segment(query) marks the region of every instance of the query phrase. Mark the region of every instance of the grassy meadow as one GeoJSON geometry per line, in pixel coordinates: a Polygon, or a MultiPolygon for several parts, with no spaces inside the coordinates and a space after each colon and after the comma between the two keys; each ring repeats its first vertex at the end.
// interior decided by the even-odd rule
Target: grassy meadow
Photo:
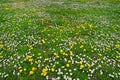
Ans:
{"type": "Polygon", "coordinates": [[[0,80],[119,80],[120,78],[120,0],[0,0],[0,80]]]}

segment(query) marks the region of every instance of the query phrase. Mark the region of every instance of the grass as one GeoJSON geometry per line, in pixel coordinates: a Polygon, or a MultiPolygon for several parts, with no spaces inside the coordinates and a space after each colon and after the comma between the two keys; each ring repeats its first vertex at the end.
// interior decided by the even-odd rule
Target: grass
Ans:
{"type": "Polygon", "coordinates": [[[120,0],[57,0],[59,1],[53,0],[22,0],[0,0],[0,80],[15,80],[13,79],[20,80],[54,80],[52,79],[59,80],[103,80],[119,80],[120,72],[120,37],[120,0]]]}

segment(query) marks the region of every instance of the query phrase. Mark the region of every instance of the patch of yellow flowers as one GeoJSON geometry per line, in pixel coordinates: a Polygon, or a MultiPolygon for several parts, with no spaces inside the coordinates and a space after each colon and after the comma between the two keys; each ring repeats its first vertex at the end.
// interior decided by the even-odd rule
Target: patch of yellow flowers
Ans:
{"type": "Polygon", "coordinates": [[[43,68],[42,72],[43,76],[46,76],[48,72],[48,68],[43,68]]]}

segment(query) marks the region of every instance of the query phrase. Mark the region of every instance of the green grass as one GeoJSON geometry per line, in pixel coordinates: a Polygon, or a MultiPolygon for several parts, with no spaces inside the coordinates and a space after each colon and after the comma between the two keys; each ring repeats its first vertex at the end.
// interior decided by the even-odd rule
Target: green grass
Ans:
{"type": "Polygon", "coordinates": [[[89,80],[87,79],[94,80],[119,80],[120,73],[120,37],[120,0],[57,0],[59,1],[53,0],[13,0],[0,0],[0,80],[46,80],[52,78],[59,80],[66,80],[64,79],[73,80],[89,80]]]}

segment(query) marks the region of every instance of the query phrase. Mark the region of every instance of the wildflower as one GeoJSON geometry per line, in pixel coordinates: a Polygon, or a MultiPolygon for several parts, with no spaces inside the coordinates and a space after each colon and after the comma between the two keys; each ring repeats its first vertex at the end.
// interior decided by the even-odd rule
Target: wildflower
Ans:
{"type": "Polygon", "coordinates": [[[88,67],[92,66],[89,64],[88,64],[87,63],[88,67]]]}
{"type": "Polygon", "coordinates": [[[83,48],[85,46],[81,45],[80,48],[83,48]]]}
{"type": "Polygon", "coordinates": [[[59,55],[56,55],[55,58],[59,58],[59,55]]]}
{"type": "Polygon", "coordinates": [[[46,53],[46,51],[42,51],[45,53],[46,53]]]}
{"type": "Polygon", "coordinates": [[[66,67],[70,67],[70,64],[66,64],[66,67]]]}
{"type": "Polygon", "coordinates": [[[83,69],[85,66],[84,65],[80,65],[80,69],[83,69]]]}
{"type": "Polygon", "coordinates": [[[45,43],[45,40],[43,38],[42,43],[45,43]]]}
{"type": "Polygon", "coordinates": [[[53,68],[51,68],[51,71],[54,72],[56,70],[53,68]]]}
{"type": "Polygon", "coordinates": [[[29,59],[29,62],[32,62],[33,60],[34,59],[29,59]]]}
{"type": "Polygon", "coordinates": [[[119,56],[116,56],[116,58],[119,58],[119,56]]]}
{"type": "Polygon", "coordinates": [[[26,68],[22,69],[25,71],[26,71],[26,68]]]}
{"type": "Polygon", "coordinates": [[[83,49],[84,52],[86,52],[86,49],[83,49]]]}
{"type": "Polygon", "coordinates": [[[68,63],[71,63],[71,60],[68,60],[68,63]]]}
{"type": "Polygon", "coordinates": [[[34,73],[35,72],[31,71],[30,70],[29,75],[33,75],[34,73]]]}
{"type": "Polygon", "coordinates": [[[47,74],[48,69],[46,68],[45,67],[42,71],[43,76],[46,76],[47,74]]]}
{"type": "Polygon", "coordinates": [[[100,56],[102,56],[102,54],[97,54],[100,56]]]}
{"type": "Polygon", "coordinates": [[[42,61],[40,60],[36,61],[39,63],[42,61]]]}
{"type": "Polygon", "coordinates": [[[21,74],[23,70],[21,69],[19,71],[21,74]]]}
{"type": "Polygon", "coordinates": [[[26,56],[26,59],[31,59],[33,57],[31,56],[26,56]]]}
{"type": "Polygon", "coordinates": [[[91,50],[91,52],[94,52],[94,50],[91,50]]]}
{"type": "Polygon", "coordinates": [[[16,54],[16,53],[12,55],[14,56],[18,55],[16,54]]]}
{"type": "Polygon", "coordinates": [[[63,53],[63,50],[60,50],[61,53],[63,53]]]}
{"type": "Polygon", "coordinates": [[[79,63],[79,64],[83,64],[81,60],[79,63]]]}
{"type": "Polygon", "coordinates": [[[45,61],[48,61],[49,59],[50,58],[45,58],[45,61]]]}
{"type": "Polygon", "coordinates": [[[70,50],[70,56],[74,55],[73,54],[72,50],[71,52],[70,50]]]}
{"type": "Polygon", "coordinates": [[[57,55],[56,51],[55,53],[52,54],[57,55]]]}
{"type": "Polygon", "coordinates": [[[38,56],[41,56],[41,53],[38,53],[38,56]]]}
{"type": "Polygon", "coordinates": [[[33,49],[33,46],[31,45],[28,47],[31,49],[33,49]]]}
{"type": "Polygon", "coordinates": [[[89,27],[91,29],[94,27],[90,24],[89,27]]]}
{"type": "Polygon", "coordinates": [[[34,71],[38,69],[34,67],[33,68],[32,66],[32,71],[34,71]]]}

